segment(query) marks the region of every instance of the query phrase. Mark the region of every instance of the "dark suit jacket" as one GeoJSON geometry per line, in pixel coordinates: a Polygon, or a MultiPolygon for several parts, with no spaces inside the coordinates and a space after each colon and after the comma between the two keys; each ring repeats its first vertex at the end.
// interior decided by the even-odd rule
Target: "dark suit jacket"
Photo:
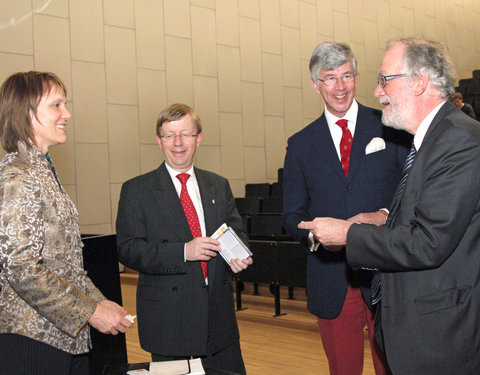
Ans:
{"type": "MultiPolygon", "coordinates": [[[[184,244],[192,239],[188,223],[172,181],[164,163],[158,169],[125,182],[122,188],[116,225],[119,259],[126,266],[139,271],[137,294],[137,309],[140,341],[142,348],[153,353],[166,356],[203,355],[207,354],[207,335],[210,335],[214,353],[237,341],[239,337],[234,308],[231,270],[220,255],[208,261],[208,288],[204,282],[200,262],[184,262],[184,244]]],[[[207,236],[211,235],[224,222],[233,228],[247,242],[247,237],[227,179],[210,172],[195,168],[195,174],[198,182],[204,213],[207,236]]]]}
{"type": "Polygon", "coordinates": [[[381,269],[382,277],[381,325],[388,363],[394,374],[441,375],[480,374],[480,172],[480,128],[478,123],[464,114],[447,101],[434,118],[414,161],[399,205],[394,211],[390,228],[353,224],[348,232],[347,245],[348,262],[354,267],[366,266],[381,269]]]}
{"type": "MultiPolygon", "coordinates": [[[[406,133],[383,126],[380,119],[381,115],[380,111],[360,105],[351,153],[351,159],[348,177],[345,177],[326,121],[325,114],[289,139],[284,167],[284,210],[283,223],[287,233],[302,244],[308,250],[307,277],[307,306],[310,312],[322,318],[334,318],[338,316],[343,306],[351,274],[351,270],[346,262],[344,250],[337,253],[328,252],[320,246],[317,252],[309,252],[308,247],[308,231],[296,228],[300,221],[307,221],[323,216],[346,219],[362,212],[372,212],[384,207],[388,208],[399,180],[411,139],[406,133]],[[365,155],[365,148],[374,137],[384,138],[386,149],[365,155]]],[[[361,271],[358,275],[365,301],[370,304],[370,294],[371,272],[361,271]]]]}

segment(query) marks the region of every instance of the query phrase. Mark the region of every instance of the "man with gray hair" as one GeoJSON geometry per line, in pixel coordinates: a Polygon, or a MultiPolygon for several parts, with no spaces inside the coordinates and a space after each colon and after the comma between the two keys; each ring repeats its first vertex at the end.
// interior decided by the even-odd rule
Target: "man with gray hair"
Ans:
{"type": "Polygon", "coordinates": [[[391,126],[404,129],[414,135],[411,157],[390,210],[390,216],[386,226],[361,225],[332,218],[318,218],[311,222],[301,223],[299,227],[312,231],[316,239],[329,249],[346,244],[348,262],[355,269],[366,267],[378,269],[381,277],[380,300],[376,318],[376,337],[383,343],[389,364],[394,374],[414,374],[419,375],[442,374],[471,375],[480,373],[480,331],[478,320],[480,313],[480,132],[478,123],[457,109],[449,99],[453,96],[456,79],[452,62],[443,47],[437,42],[413,39],[403,39],[389,45],[381,63],[375,95],[383,106],[383,122],[391,126]]]}
{"type": "Polygon", "coordinates": [[[357,62],[348,45],[338,43],[324,42],[314,48],[310,62],[311,82],[315,91],[323,97],[325,104],[324,114],[289,139],[284,167],[284,212],[283,223],[288,233],[306,249],[308,255],[307,278],[307,306],[310,312],[318,317],[318,323],[324,349],[328,359],[331,374],[361,375],[363,369],[364,355],[364,326],[368,325],[371,350],[376,374],[388,374],[389,370],[382,354],[375,342],[370,297],[371,271],[353,271],[346,262],[344,246],[340,247],[338,253],[331,253],[317,242],[309,231],[297,227],[300,222],[313,220],[317,216],[327,216],[380,225],[385,223],[388,212],[385,208],[389,206],[400,177],[410,141],[407,134],[381,125],[380,111],[360,105],[355,99],[356,90],[359,80],[357,62]]]}

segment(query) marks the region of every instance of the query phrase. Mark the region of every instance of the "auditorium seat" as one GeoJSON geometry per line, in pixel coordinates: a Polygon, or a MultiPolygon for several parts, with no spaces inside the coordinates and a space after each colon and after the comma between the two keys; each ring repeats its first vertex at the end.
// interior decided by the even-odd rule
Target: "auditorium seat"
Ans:
{"type": "Polygon", "coordinates": [[[251,234],[270,235],[281,235],[285,234],[281,222],[282,213],[259,213],[252,216],[251,223],[251,234]]]}
{"type": "Polygon", "coordinates": [[[268,183],[250,183],[245,185],[245,197],[253,197],[262,198],[270,196],[270,184],[268,183]]]}
{"type": "Polygon", "coordinates": [[[283,211],[283,197],[281,196],[273,196],[271,197],[267,197],[263,199],[262,204],[262,208],[261,213],[280,213],[280,215],[283,211]]]}

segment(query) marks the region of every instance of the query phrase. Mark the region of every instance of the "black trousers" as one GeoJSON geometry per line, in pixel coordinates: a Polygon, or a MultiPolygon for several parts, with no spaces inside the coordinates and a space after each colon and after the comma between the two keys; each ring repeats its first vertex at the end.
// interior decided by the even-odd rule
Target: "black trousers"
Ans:
{"type": "MultiPolygon", "coordinates": [[[[202,363],[204,367],[221,370],[225,370],[240,375],[245,375],[246,371],[241,352],[240,343],[237,342],[212,355],[208,354],[205,356],[201,356],[202,363]]],[[[191,356],[165,356],[152,353],[152,361],[166,361],[187,359],[191,359],[191,356]]]]}
{"type": "Polygon", "coordinates": [[[75,355],[67,353],[52,346],[24,336],[13,334],[0,334],[0,373],[4,375],[89,375],[88,359],[87,354],[75,355]]]}

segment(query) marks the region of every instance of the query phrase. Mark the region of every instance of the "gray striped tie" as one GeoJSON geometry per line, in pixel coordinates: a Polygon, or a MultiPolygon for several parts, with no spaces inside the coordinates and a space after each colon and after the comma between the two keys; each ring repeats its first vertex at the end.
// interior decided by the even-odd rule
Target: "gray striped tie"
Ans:
{"type": "MultiPolygon", "coordinates": [[[[406,159],[401,178],[399,185],[392,201],[391,208],[391,212],[390,212],[385,225],[388,227],[390,224],[400,200],[408,177],[408,173],[413,163],[414,159],[416,155],[416,150],[414,144],[412,143],[411,149],[406,159]]],[[[381,276],[380,271],[376,271],[372,279],[371,290],[370,288],[371,304],[373,305],[377,304],[381,299],[381,276]]]]}

